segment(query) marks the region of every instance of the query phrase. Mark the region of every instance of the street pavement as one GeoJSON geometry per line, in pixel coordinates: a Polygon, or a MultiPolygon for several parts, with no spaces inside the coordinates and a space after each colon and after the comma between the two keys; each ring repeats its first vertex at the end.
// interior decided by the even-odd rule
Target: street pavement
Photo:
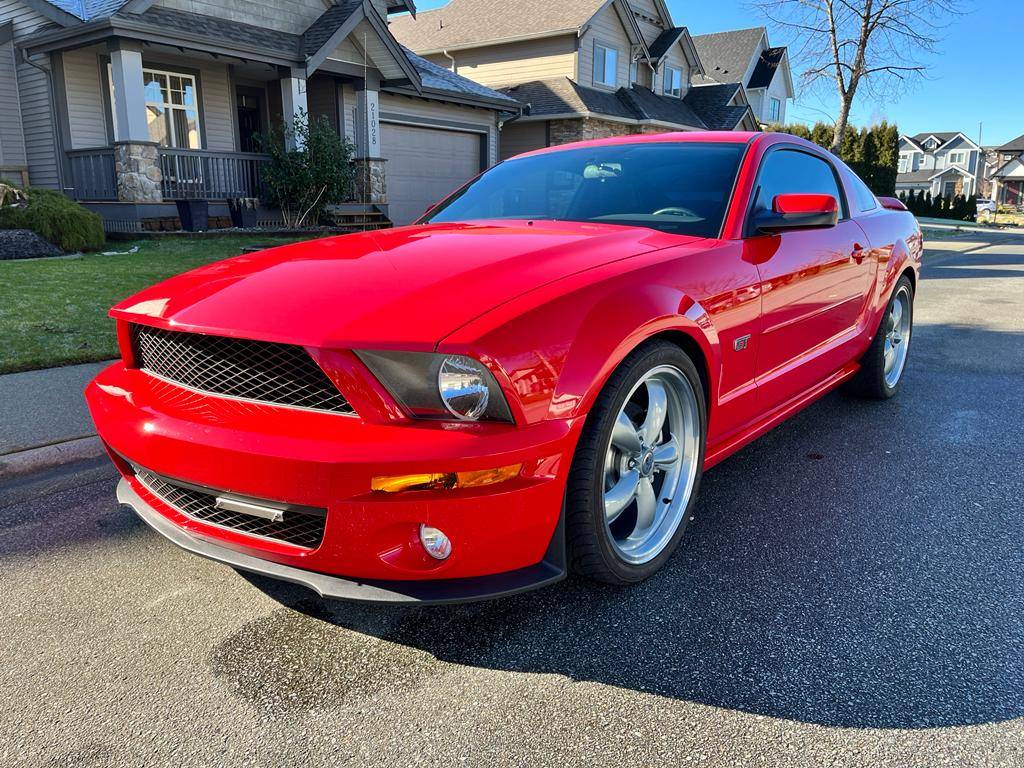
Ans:
{"type": "Polygon", "coordinates": [[[114,503],[112,472],[97,461],[18,480],[0,489],[0,766],[224,765],[229,766],[412,765],[979,766],[1024,766],[1024,415],[1024,238],[1002,238],[999,246],[939,241],[929,255],[918,297],[911,357],[903,391],[893,402],[865,402],[834,393],[708,473],[685,543],[664,570],[644,585],[622,590],[578,580],[507,600],[450,608],[395,608],[322,602],[300,589],[266,584],[175,549],[114,503]]]}

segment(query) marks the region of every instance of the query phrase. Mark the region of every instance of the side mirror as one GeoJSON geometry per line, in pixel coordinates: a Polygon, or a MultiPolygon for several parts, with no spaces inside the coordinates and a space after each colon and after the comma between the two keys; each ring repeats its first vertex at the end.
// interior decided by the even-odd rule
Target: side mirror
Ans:
{"type": "Polygon", "coordinates": [[[756,230],[765,233],[776,233],[788,230],[800,229],[828,228],[837,225],[839,214],[838,204],[834,196],[823,194],[781,194],[774,197],[771,211],[762,211],[755,219],[756,230]]]}

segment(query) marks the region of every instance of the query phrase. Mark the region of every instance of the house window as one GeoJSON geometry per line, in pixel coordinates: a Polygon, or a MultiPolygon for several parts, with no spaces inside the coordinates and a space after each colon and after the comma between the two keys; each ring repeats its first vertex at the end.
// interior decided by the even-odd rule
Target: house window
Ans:
{"type": "Polygon", "coordinates": [[[948,160],[949,164],[962,164],[966,162],[966,151],[951,151],[948,156],[948,160]]]}
{"type": "Polygon", "coordinates": [[[630,68],[629,77],[630,85],[638,83],[638,62],[634,61],[630,63],[630,68]]]}
{"type": "Polygon", "coordinates": [[[664,72],[663,90],[664,94],[676,97],[681,97],[682,93],[682,70],[666,65],[664,72]]]}
{"type": "Polygon", "coordinates": [[[905,154],[901,153],[899,157],[898,168],[898,173],[904,173],[908,171],[909,156],[905,154]]]}
{"type": "Polygon", "coordinates": [[[769,118],[770,122],[779,122],[781,113],[781,101],[776,98],[771,98],[769,104],[769,118]]]}
{"type": "Polygon", "coordinates": [[[614,49],[595,43],[594,50],[594,69],[593,78],[595,83],[613,87],[617,84],[617,60],[618,52],[614,49]]]}
{"type": "MultiPolygon", "coordinates": [[[[143,69],[147,121],[150,140],[163,147],[186,148],[196,149],[201,148],[197,88],[194,76],[186,74],[159,70],[143,69]]],[[[108,64],[108,80],[110,84],[112,116],[115,134],[117,130],[116,95],[113,88],[113,80],[108,64]]]]}

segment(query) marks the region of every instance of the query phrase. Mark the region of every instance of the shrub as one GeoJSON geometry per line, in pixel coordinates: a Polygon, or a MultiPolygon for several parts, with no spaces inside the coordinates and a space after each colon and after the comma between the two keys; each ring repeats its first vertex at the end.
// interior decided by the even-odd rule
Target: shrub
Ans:
{"type": "Polygon", "coordinates": [[[318,222],[326,205],[345,202],[353,197],[355,170],[352,162],[353,146],[348,140],[339,136],[325,116],[311,122],[303,111],[295,116],[294,129],[279,126],[258,138],[260,149],[271,157],[262,172],[267,191],[268,202],[280,208],[286,226],[297,227],[318,222]],[[297,145],[303,148],[285,148],[297,145]]]}
{"type": "Polygon", "coordinates": [[[101,218],[59,192],[37,188],[26,189],[27,204],[0,208],[0,229],[28,229],[67,252],[99,250],[104,244],[105,238],[101,218]]]}

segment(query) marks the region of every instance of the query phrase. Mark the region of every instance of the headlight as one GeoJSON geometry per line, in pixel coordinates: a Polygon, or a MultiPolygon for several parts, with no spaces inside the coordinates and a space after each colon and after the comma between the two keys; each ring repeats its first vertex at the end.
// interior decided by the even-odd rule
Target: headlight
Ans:
{"type": "Polygon", "coordinates": [[[414,417],[440,419],[513,421],[508,406],[495,377],[482,363],[466,356],[411,352],[357,351],[357,355],[403,407],[414,417]]]}

